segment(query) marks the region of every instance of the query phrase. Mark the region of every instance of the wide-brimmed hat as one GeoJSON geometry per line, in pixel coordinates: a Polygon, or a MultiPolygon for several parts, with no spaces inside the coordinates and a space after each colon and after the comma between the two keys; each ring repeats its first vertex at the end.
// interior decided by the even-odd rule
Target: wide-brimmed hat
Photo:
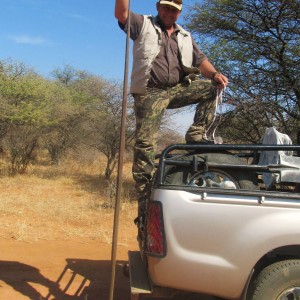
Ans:
{"type": "Polygon", "coordinates": [[[174,7],[181,11],[182,9],[182,0],[163,0],[159,1],[160,4],[169,5],[174,7]]]}

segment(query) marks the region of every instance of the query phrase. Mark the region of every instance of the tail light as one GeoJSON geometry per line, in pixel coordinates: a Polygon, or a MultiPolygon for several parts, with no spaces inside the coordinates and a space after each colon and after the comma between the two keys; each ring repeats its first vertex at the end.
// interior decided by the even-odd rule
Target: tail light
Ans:
{"type": "Polygon", "coordinates": [[[147,211],[146,226],[146,240],[144,252],[148,255],[158,257],[166,257],[166,242],[164,229],[163,216],[163,210],[161,202],[155,201],[150,201],[148,207],[147,211]]]}

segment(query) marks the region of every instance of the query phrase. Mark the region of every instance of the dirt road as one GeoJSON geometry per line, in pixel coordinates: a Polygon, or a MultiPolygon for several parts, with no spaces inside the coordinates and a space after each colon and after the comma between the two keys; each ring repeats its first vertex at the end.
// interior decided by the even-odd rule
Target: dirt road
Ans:
{"type": "MultiPolygon", "coordinates": [[[[1,256],[0,265],[0,300],[23,300],[27,299],[38,300],[44,299],[51,300],[73,300],[77,299],[88,300],[107,300],[109,296],[111,266],[110,262],[111,250],[111,245],[94,241],[54,241],[22,242],[12,240],[2,239],[0,241],[1,256]]],[[[114,300],[130,300],[129,279],[123,275],[122,269],[122,265],[127,259],[128,245],[122,246],[118,246],[118,261],[116,269],[116,274],[114,294],[114,300]]],[[[187,296],[178,295],[172,299],[181,300],[186,299],[201,300],[207,300],[213,298],[193,295],[187,296]]],[[[129,246],[132,250],[136,247],[135,243],[129,246]]]]}
{"type": "MultiPolygon", "coordinates": [[[[43,241],[28,243],[14,241],[2,240],[0,242],[1,255],[0,266],[0,300],[15,300],[32,299],[36,300],[45,299],[55,299],[59,300],[72,299],[86,299],[90,300],[103,299],[108,299],[110,282],[110,257],[111,249],[110,245],[97,242],[61,241],[63,242],[43,241]]],[[[120,265],[122,261],[127,259],[127,248],[120,246],[118,249],[118,264],[116,269],[115,294],[115,299],[120,300],[130,300],[129,281],[122,273],[122,269],[120,265]]]]}

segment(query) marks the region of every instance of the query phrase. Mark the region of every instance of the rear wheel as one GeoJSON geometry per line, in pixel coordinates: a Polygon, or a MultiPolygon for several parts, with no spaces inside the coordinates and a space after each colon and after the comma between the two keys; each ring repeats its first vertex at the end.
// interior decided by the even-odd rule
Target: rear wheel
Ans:
{"type": "MultiPolygon", "coordinates": [[[[226,168],[222,169],[222,166],[208,169],[205,168],[205,161],[212,163],[241,165],[245,164],[243,160],[236,156],[230,154],[216,153],[205,153],[196,155],[199,162],[203,161],[203,169],[193,172],[191,166],[174,166],[170,167],[166,170],[166,174],[164,182],[167,184],[178,185],[183,185],[205,187],[209,187],[231,189],[249,189],[251,190],[258,189],[257,184],[257,179],[255,173],[251,172],[244,172],[240,170],[232,168],[226,168]]],[[[192,160],[192,155],[188,155],[179,158],[179,160],[192,160]]]]}
{"type": "Polygon", "coordinates": [[[281,300],[300,300],[300,260],[284,260],[270,265],[261,271],[250,286],[249,292],[246,299],[249,300],[260,300],[264,299],[281,300]]]}

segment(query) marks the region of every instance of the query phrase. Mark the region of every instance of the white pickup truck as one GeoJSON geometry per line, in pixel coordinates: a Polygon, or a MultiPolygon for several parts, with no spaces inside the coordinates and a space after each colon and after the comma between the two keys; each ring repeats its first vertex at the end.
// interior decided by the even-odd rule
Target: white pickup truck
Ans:
{"type": "Polygon", "coordinates": [[[214,296],[218,299],[281,300],[300,299],[300,157],[296,156],[300,146],[253,145],[172,145],[164,150],[161,156],[151,198],[148,202],[143,241],[139,251],[129,251],[129,269],[132,299],[137,299],[148,294],[152,297],[172,296],[177,290],[214,296]],[[262,153],[278,156],[277,164],[265,165],[258,161],[262,153]],[[263,180],[264,176],[269,176],[268,185],[263,180]],[[288,152],[294,154],[290,156],[279,154],[288,152]]]}

